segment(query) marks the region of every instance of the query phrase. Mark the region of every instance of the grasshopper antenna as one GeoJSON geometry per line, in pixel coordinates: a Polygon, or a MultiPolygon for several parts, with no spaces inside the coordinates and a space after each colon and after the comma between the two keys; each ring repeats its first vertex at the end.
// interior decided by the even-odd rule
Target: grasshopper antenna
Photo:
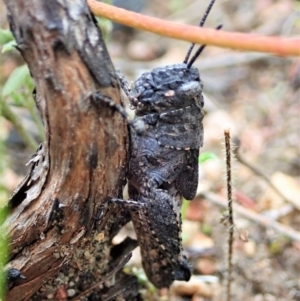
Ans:
{"type": "MultiPolygon", "coordinates": [[[[194,55],[188,63],[187,65],[187,69],[191,68],[191,67],[196,60],[202,52],[206,46],[207,45],[201,45],[198,49],[194,55]]],[[[216,30],[220,30],[221,29],[223,25],[222,24],[220,25],[215,28],[216,30]]]]}
{"type": "MultiPolygon", "coordinates": [[[[203,26],[212,7],[215,1],[216,0],[212,0],[206,10],[204,16],[203,16],[201,21],[200,22],[199,27],[203,27],[203,26]]],[[[195,43],[192,43],[192,44],[188,50],[188,51],[185,58],[183,63],[187,64],[188,61],[192,51],[195,45],[195,43]]]]}

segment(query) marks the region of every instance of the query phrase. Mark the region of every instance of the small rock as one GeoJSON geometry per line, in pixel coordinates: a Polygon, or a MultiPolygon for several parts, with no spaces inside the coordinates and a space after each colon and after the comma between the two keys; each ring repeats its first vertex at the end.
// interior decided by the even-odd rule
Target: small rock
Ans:
{"type": "Polygon", "coordinates": [[[253,258],[256,253],[256,243],[253,241],[248,241],[248,242],[244,244],[243,248],[245,253],[247,256],[253,258]]]}
{"type": "Polygon", "coordinates": [[[196,295],[206,297],[210,297],[214,294],[213,293],[212,287],[208,284],[192,276],[192,277],[189,282],[178,281],[174,281],[170,289],[172,293],[179,295],[183,295],[192,296],[196,295]]]}
{"type": "Polygon", "coordinates": [[[75,285],[76,284],[72,281],[69,282],[69,287],[74,287],[75,285]]]}
{"type": "Polygon", "coordinates": [[[71,297],[75,296],[76,293],[75,289],[68,289],[67,292],[68,296],[71,297]]]}

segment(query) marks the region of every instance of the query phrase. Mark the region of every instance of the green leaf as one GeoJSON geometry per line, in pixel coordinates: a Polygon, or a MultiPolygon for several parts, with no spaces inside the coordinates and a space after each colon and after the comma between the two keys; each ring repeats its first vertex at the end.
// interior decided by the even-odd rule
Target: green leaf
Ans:
{"type": "Polygon", "coordinates": [[[2,49],[2,53],[8,52],[13,50],[16,48],[14,47],[18,45],[17,44],[15,40],[11,41],[3,45],[2,49]]]}
{"type": "Polygon", "coordinates": [[[213,153],[209,152],[203,152],[205,153],[201,153],[198,160],[199,164],[203,163],[208,160],[215,159],[218,157],[213,153]]]}
{"type": "Polygon", "coordinates": [[[23,85],[26,81],[26,80],[30,75],[27,65],[22,65],[22,66],[15,68],[3,86],[2,95],[4,97],[8,96],[14,92],[23,85]]]}
{"type": "Polygon", "coordinates": [[[0,45],[3,45],[9,42],[14,40],[14,37],[11,31],[9,30],[0,28],[0,45]]]}
{"type": "Polygon", "coordinates": [[[20,107],[24,106],[24,100],[25,102],[23,95],[19,93],[13,92],[12,92],[10,96],[12,99],[13,100],[12,105],[15,106],[20,107]]]}

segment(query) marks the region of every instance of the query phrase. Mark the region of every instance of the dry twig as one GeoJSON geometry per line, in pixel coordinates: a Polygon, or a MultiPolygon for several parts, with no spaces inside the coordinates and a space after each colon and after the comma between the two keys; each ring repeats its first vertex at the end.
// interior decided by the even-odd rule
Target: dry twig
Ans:
{"type": "MultiPolygon", "coordinates": [[[[297,231],[287,226],[277,222],[269,218],[254,212],[237,204],[233,204],[233,209],[235,213],[240,215],[252,221],[261,225],[262,226],[272,228],[279,233],[288,237],[293,240],[300,242],[300,233],[297,231]]],[[[222,207],[227,207],[227,202],[221,197],[216,194],[208,192],[202,192],[199,196],[206,199],[215,204],[222,207]]]]}
{"type": "Polygon", "coordinates": [[[90,8],[95,15],[109,19],[115,22],[139,29],[155,33],[160,35],[187,41],[198,44],[214,45],[219,47],[228,48],[245,51],[251,51],[272,53],[281,56],[296,56],[300,55],[300,39],[294,38],[272,37],[234,32],[218,31],[214,29],[202,28],[195,26],[186,25],[147,16],[122,9],[93,0],[88,0],[87,2],[90,8]]]}
{"type": "Polygon", "coordinates": [[[232,273],[233,268],[232,261],[233,253],[234,231],[234,224],[233,209],[232,205],[233,201],[232,196],[232,161],[231,159],[232,153],[230,137],[230,131],[225,129],[224,133],[225,139],[226,173],[227,190],[228,212],[228,224],[229,222],[228,231],[228,240],[227,269],[227,273],[226,296],[226,301],[231,301],[231,293],[232,273]]]}

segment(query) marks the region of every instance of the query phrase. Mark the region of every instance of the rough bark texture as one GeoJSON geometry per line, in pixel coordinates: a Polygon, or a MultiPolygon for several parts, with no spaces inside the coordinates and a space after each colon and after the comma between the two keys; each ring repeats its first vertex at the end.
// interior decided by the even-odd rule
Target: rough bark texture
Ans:
{"type": "MultiPolygon", "coordinates": [[[[8,10],[8,18],[22,56],[29,66],[36,85],[36,101],[45,126],[46,140],[32,159],[30,172],[15,192],[10,202],[11,210],[8,222],[11,239],[11,266],[20,269],[26,280],[16,281],[7,294],[7,300],[67,300],[71,295],[78,301],[80,293],[91,300],[104,300],[117,293],[117,289],[111,292],[93,288],[93,284],[100,284],[107,273],[113,269],[118,270],[128,258],[125,251],[114,252],[115,256],[110,256],[110,242],[112,237],[128,219],[127,213],[120,208],[106,204],[107,197],[120,197],[125,182],[127,134],[125,121],[107,105],[93,101],[92,94],[98,91],[120,103],[119,84],[100,32],[96,25],[84,0],[5,0],[8,10]],[[108,292],[104,298],[103,291],[108,292]]],[[[121,279],[128,286],[133,283],[125,277],[121,279]]]]}

